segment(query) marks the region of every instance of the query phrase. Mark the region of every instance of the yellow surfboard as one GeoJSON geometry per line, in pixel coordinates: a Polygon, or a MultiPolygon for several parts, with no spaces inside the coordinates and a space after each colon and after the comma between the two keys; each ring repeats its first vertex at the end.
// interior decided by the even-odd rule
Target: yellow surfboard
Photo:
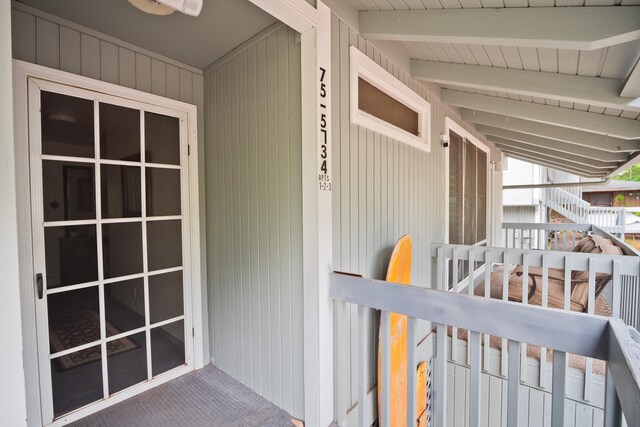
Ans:
{"type": "MultiPolygon", "coordinates": [[[[381,427],[406,427],[407,397],[407,316],[391,312],[390,317],[390,341],[391,349],[390,354],[391,358],[390,377],[391,381],[390,388],[390,426],[381,427]]],[[[399,284],[410,285],[412,257],[412,241],[411,236],[407,234],[398,240],[392,253],[387,272],[386,281],[399,284]]],[[[412,367],[416,372],[417,380],[416,415],[417,425],[421,427],[426,425],[426,363],[422,362],[416,367],[412,367]]],[[[377,369],[378,381],[378,407],[379,419],[381,419],[381,398],[383,387],[387,386],[382,383],[382,359],[381,355],[382,349],[379,344],[378,353],[378,365],[377,369]]]]}

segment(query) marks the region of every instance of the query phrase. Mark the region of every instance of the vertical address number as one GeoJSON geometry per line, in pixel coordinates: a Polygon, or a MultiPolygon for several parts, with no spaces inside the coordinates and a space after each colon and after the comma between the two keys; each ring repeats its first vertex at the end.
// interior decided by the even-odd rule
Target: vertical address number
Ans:
{"type": "Polygon", "coordinates": [[[331,183],[330,176],[328,172],[329,168],[328,166],[330,159],[329,160],[328,145],[329,141],[328,134],[328,123],[327,115],[328,111],[326,97],[327,99],[327,87],[325,82],[326,72],[325,68],[320,67],[320,87],[319,91],[320,99],[319,111],[320,117],[320,123],[321,143],[319,153],[319,171],[318,175],[319,185],[319,189],[323,191],[331,191],[331,183]]]}

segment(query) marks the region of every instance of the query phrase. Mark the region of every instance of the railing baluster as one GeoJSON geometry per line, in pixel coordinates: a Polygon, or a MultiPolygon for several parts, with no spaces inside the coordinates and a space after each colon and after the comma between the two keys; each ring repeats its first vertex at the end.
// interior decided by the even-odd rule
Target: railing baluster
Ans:
{"type": "Polygon", "coordinates": [[[570,305],[571,283],[571,273],[570,262],[569,258],[566,254],[564,258],[565,262],[564,273],[565,273],[564,278],[564,306],[563,304],[564,310],[570,311],[570,305]]]}
{"type": "MultiPolygon", "coordinates": [[[[548,254],[543,252],[542,257],[542,301],[541,303],[542,307],[547,307],[548,303],[548,277],[549,273],[548,262],[548,254]]],[[[540,353],[540,363],[539,384],[542,389],[546,388],[546,377],[547,359],[546,357],[547,349],[541,346],[540,353]]]]}
{"type": "MultiPolygon", "coordinates": [[[[588,266],[589,266],[588,277],[588,304],[587,308],[588,314],[593,315],[595,312],[595,281],[596,277],[595,264],[596,259],[590,256],[588,266]]],[[[593,376],[592,367],[593,362],[591,358],[586,358],[584,392],[584,400],[589,401],[591,400],[591,393],[593,376]]]]}
{"type": "MultiPolygon", "coordinates": [[[[504,301],[508,301],[509,273],[509,255],[508,251],[503,251],[503,276],[502,299],[504,301]]],[[[507,372],[507,339],[502,338],[501,343],[501,375],[505,376],[507,372]]]]}
{"type": "Polygon", "coordinates": [[[520,249],[524,249],[525,228],[521,228],[519,229],[520,233],[520,249]]]}
{"type": "Polygon", "coordinates": [[[621,287],[622,287],[620,271],[620,260],[613,260],[613,268],[612,287],[613,285],[612,294],[612,300],[613,298],[612,307],[612,311],[613,317],[617,318],[621,317],[620,313],[621,301],[621,287]]]}
{"type": "Polygon", "coordinates": [[[361,305],[358,305],[358,426],[363,427],[365,426],[365,412],[364,408],[367,394],[366,377],[367,373],[366,358],[367,351],[365,341],[366,328],[365,325],[365,307],[361,305]]]}
{"type": "Polygon", "coordinates": [[[436,276],[437,286],[439,290],[445,290],[444,277],[444,268],[445,260],[443,254],[443,247],[439,246],[437,249],[437,257],[436,272],[436,276]]]}
{"type": "MultiPolygon", "coordinates": [[[[470,247],[468,255],[469,270],[468,283],[468,295],[474,295],[474,286],[475,282],[474,280],[475,262],[475,255],[474,250],[470,247]]],[[[470,364],[471,352],[469,345],[467,347],[467,364],[470,364]]],[[[468,335],[471,331],[467,331],[468,335]]]]}
{"type": "MultiPolygon", "coordinates": [[[[491,273],[492,267],[490,259],[491,252],[488,248],[485,252],[485,275],[484,298],[490,298],[490,293],[491,273]]],[[[484,363],[484,369],[487,370],[489,369],[489,360],[490,338],[490,334],[484,334],[484,355],[483,359],[484,363]]]]}
{"type": "Polygon", "coordinates": [[[469,398],[469,427],[480,427],[480,384],[481,380],[480,341],[480,333],[474,331],[470,331],[469,348],[471,349],[470,360],[470,375],[469,398]]]}
{"type": "Polygon", "coordinates": [[[417,378],[416,347],[415,331],[416,327],[416,319],[412,317],[407,317],[407,427],[415,427],[416,421],[416,404],[417,386],[416,381],[417,378]]]}
{"type": "Polygon", "coordinates": [[[552,427],[564,427],[565,395],[566,367],[566,353],[560,351],[554,350],[553,355],[553,368],[552,391],[552,418],[551,422],[552,427]]]}
{"type": "MultiPolygon", "coordinates": [[[[528,301],[529,265],[529,253],[525,252],[523,255],[522,294],[522,303],[526,305],[528,301]]],[[[520,347],[521,349],[521,366],[526,366],[527,348],[527,343],[522,343],[520,347]]],[[[521,377],[521,381],[525,381],[525,376],[526,370],[522,368],[520,373],[521,377]]]]}
{"type": "MultiPolygon", "coordinates": [[[[457,248],[454,248],[452,253],[453,265],[453,270],[452,274],[453,278],[453,284],[454,290],[458,284],[459,270],[459,257],[457,248]]],[[[457,340],[458,342],[457,333],[457,327],[452,327],[451,341],[452,343],[451,353],[451,357],[453,361],[457,361],[457,354],[458,356],[457,347],[457,340]]]]}
{"type": "Polygon", "coordinates": [[[509,340],[509,364],[508,368],[509,372],[508,377],[508,395],[507,402],[508,406],[507,411],[507,427],[516,427],[518,419],[518,394],[520,379],[520,342],[509,340]]]}
{"type": "Polygon", "coordinates": [[[440,426],[446,426],[447,424],[446,416],[447,382],[447,365],[448,361],[447,352],[447,326],[445,325],[437,324],[436,351],[436,386],[433,393],[435,410],[435,425],[440,426]]]}
{"type": "Polygon", "coordinates": [[[380,422],[381,427],[390,427],[390,383],[391,385],[390,364],[390,313],[382,310],[380,320],[382,355],[382,393],[380,400],[382,406],[381,411],[381,418],[380,422]]]}

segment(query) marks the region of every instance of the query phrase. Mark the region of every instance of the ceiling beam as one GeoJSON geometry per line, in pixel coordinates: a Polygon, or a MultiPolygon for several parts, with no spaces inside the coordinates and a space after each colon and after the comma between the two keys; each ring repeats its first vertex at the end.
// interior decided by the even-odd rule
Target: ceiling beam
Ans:
{"type": "Polygon", "coordinates": [[[568,128],[626,139],[635,139],[640,137],[640,120],[635,120],[553,106],[544,105],[507,99],[491,96],[475,94],[459,91],[444,89],[441,92],[441,100],[446,104],[469,109],[489,112],[568,128]]]}
{"type": "Polygon", "coordinates": [[[639,163],[640,161],[640,152],[630,157],[628,161],[623,163],[616,169],[612,171],[609,175],[609,177],[614,177],[630,168],[632,166],[639,163]]]}
{"type": "Polygon", "coordinates": [[[404,41],[455,43],[588,50],[592,50],[623,43],[640,38],[640,6],[616,6],[614,7],[584,7],[580,8],[558,7],[514,8],[493,9],[489,8],[469,9],[372,11],[360,11],[359,17],[360,32],[365,38],[404,41]]]}
{"type": "Polygon", "coordinates": [[[469,122],[513,131],[549,139],[553,146],[564,147],[571,152],[578,150],[585,153],[593,151],[599,158],[610,160],[623,160],[629,156],[624,152],[631,152],[640,150],[640,140],[628,140],[560,127],[522,119],[480,111],[462,109],[462,119],[469,122]],[[567,143],[559,145],[559,141],[567,143]]]}
{"type": "Polygon", "coordinates": [[[496,145],[505,152],[520,156],[527,157],[530,161],[537,162],[543,162],[547,164],[552,165],[557,168],[564,168],[572,171],[576,173],[593,176],[600,176],[609,174],[609,173],[616,168],[602,169],[597,169],[586,166],[567,162],[563,159],[551,156],[546,156],[542,154],[534,153],[507,145],[496,142],[496,145]]]}
{"type": "Polygon", "coordinates": [[[520,95],[544,98],[570,102],[575,102],[607,108],[636,111],[640,112],[640,99],[632,97],[619,97],[623,84],[621,80],[546,72],[452,63],[411,59],[411,75],[416,79],[440,84],[460,86],[476,89],[504,92],[520,95]]]}
{"type": "Polygon", "coordinates": [[[640,97],[640,57],[636,63],[634,67],[625,80],[624,85],[620,94],[621,97],[640,97]]]}
{"type": "Polygon", "coordinates": [[[478,132],[509,139],[516,141],[535,147],[552,150],[559,153],[565,153],[610,163],[617,163],[628,160],[630,153],[621,152],[619,153],[613,153],[567,143],[518,132],[506,129],[483,125],[478,125],[475,130],[478,132]]]}
{"type": "Polygon", "coordinates": [[[593,178],[602,177],[608,175],[605,173],[588,173],[581,169],[578,169],[559,163],[546,162],[532,156],[522,155],[518,153],[514,153],[504,150],[505,154],[509,157],[543,166],[553,169],[565,171],[574,174],[585,177],[593,178]]]}
{"type": "MultiPolygon", "coordinates": [[[[493,141],[503,144],[507,144],[511,147],[530,152],[534,155],[540,154],[552,157],[558,159],[566,159],[569,161],[589,167],[600,169],[611,169],[619,166],[620,162],[608,162],[576,154],[559,151],[552,149],[526,143],[514,139],[488,134],[487,138],[493,141]]],[[[628,158],[623,160],[625,161],[629,159],[628,158]]]]}
{"type": "Polygon", "coordinates": [[[575,167],[585,168],[592,171],[611,170],[619,166],[620,162],[614,163],[609,163],[579,156],[536,147],[528,144],[496,136],[488,135],[488,140],[503,148],[507,146],[509,150],[514,150],[526,154],[538,157],[551,161],[558,161],[572,165],[575,167]]]}

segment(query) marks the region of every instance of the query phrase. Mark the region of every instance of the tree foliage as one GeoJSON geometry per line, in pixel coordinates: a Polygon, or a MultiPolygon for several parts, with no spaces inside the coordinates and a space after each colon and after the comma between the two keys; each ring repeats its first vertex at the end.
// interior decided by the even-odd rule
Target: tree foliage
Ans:
{"type": "Polygon", "coordinates": [[[640,163],[632,166],[628,169],[614,177],[611,178],[615,180],[628,181],[633,181],[640,182],[640,163]]]}

